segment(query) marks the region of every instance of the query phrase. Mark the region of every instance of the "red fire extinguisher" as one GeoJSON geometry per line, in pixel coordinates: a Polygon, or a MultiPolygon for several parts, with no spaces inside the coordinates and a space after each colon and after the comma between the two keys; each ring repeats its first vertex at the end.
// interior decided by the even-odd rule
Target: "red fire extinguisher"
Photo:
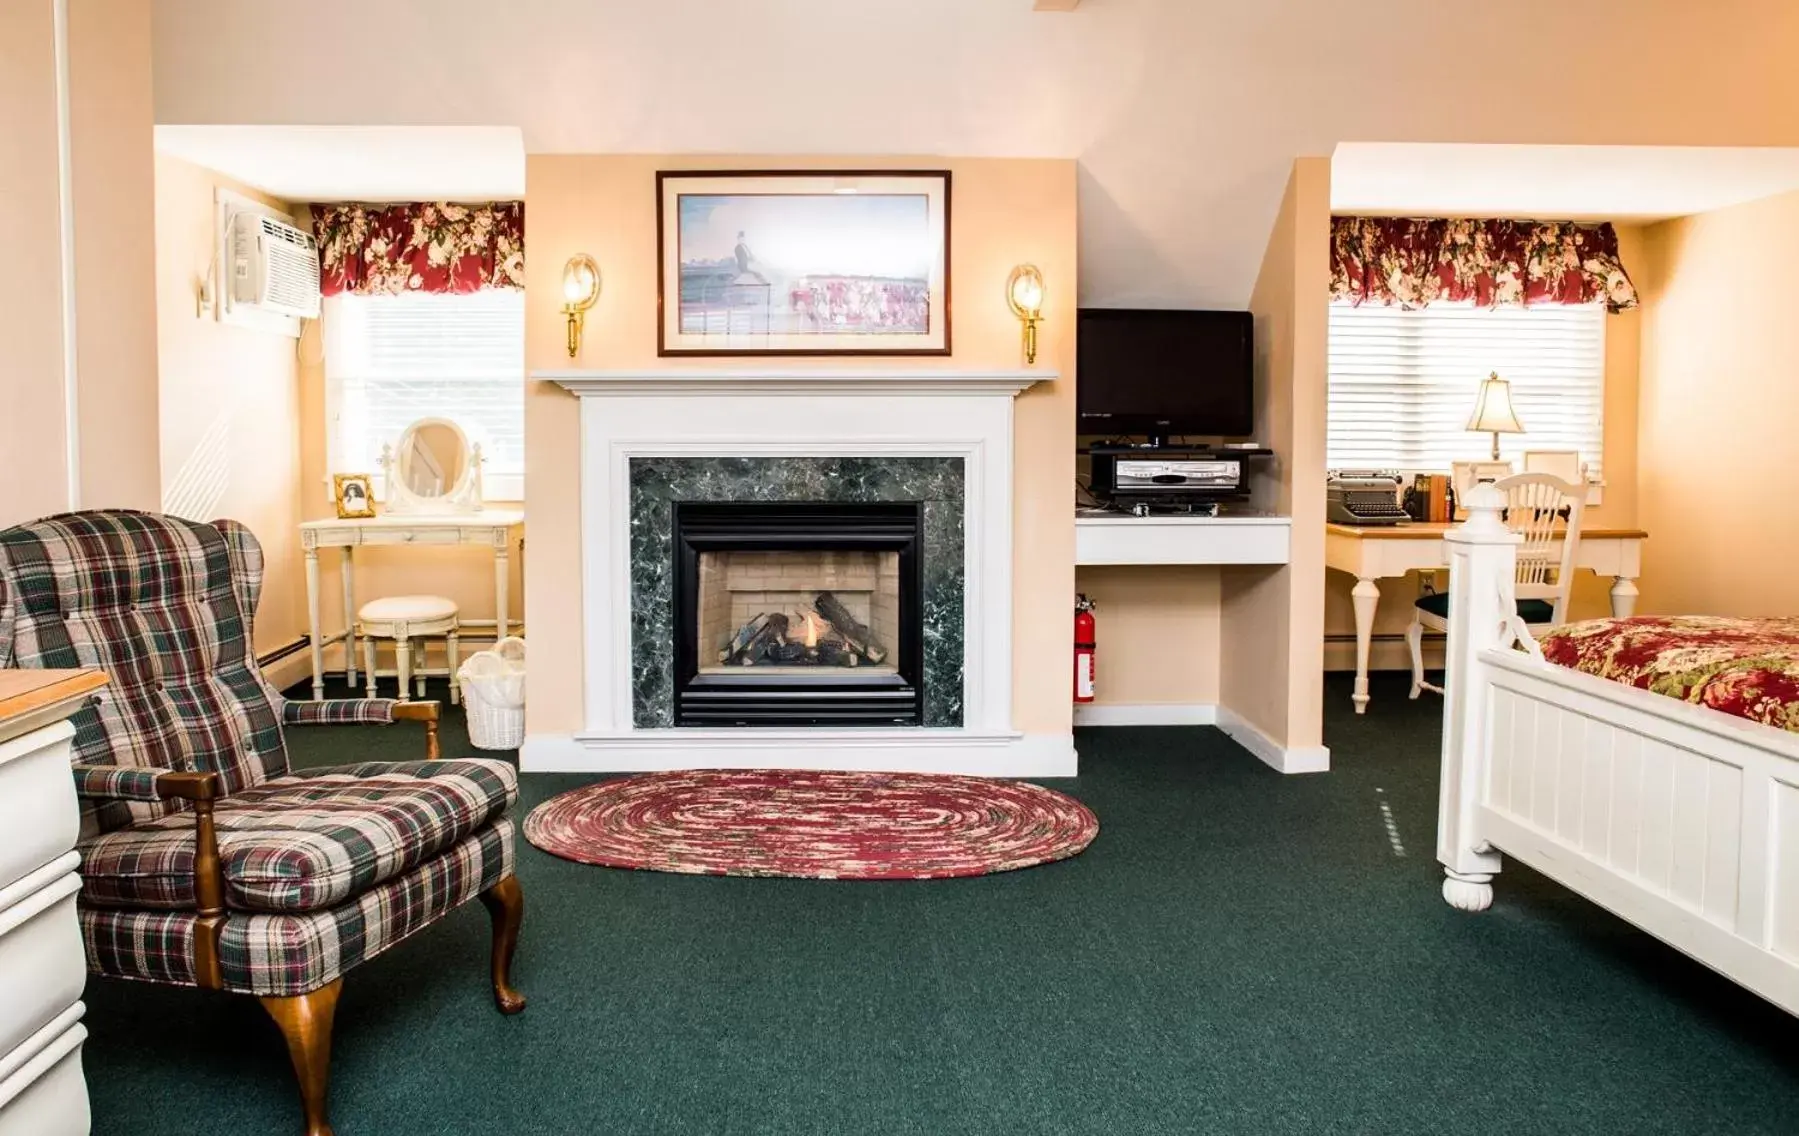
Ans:
{"type": "Polygon", "coordinates": [[[1074,625],[1074,702],[1085,703],[1094,701],[1095,678],[1096,622],[1093,614],[1094,605],[1083,593],[1077,596],[1074,625]]]}

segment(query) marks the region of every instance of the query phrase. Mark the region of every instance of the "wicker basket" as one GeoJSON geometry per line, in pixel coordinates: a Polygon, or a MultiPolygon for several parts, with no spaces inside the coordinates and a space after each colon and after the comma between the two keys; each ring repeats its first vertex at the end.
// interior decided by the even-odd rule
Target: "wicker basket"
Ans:
{"type": "Polygon", "coordinates": [[[499,641],[493,649],[476,652],[461,665],[458,674],[471,744],[480,749],[495,750],[516,750],[524,740],[525,707],[525,641],[514,636],[499,641]]]}

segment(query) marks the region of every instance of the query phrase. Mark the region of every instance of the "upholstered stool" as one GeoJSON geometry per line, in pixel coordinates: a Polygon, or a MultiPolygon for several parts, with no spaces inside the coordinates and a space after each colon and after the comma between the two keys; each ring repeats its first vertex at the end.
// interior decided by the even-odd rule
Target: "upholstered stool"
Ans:
{"type": "Polygon", "coordinates": [[[450,684],[450,699],[453,705],[460,700],[457,673],[459,662],[459,609],[455,602],[445,597],[430,595],[408,595],[380,598],[364,604],[358,613],[358,634],[362,636],[367,677],[367,697],[376,697],[378,677],[396,676],[398,680],[398,700],[409,701],[409,686],[416,675],[419,696],[423,698],[427,674],[448,674],[450,684]],[[412,640],[439,637],[445,637],[447,666],[443,671],[424,667],[424,642],[420,643],[419,666],[413,667],[412,640]],[[377,671],[376,662],[377,639],[391,639],[395,642],[396,668],[392,671],[377,671]]]}

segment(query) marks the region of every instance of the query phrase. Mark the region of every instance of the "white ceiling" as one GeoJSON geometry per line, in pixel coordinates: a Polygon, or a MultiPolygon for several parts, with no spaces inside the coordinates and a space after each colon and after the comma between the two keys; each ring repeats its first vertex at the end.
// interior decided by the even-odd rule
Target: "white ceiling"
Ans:
{"type": "Polygon", "coordinates": [[[1651,221],[1704,212],[1799,189],[1799,148],[1552,146],[1397,143],[1343,143],[1333,153],[1331,173],[1332,209],[1344,213],[1440,215],[1651,221]]]}
{"type": "Polygon", "coordinates": [[[217,171],[278,198],[294,202],[370,201],[431,199],[465,201],[518,199],[525,195],[525,165],[522,131],[510,126],[324,126],[158,125],[155,129],[156,150],[217,171]]]}
{"type": "Polygon", "coordinates": [[[1241,306],[1248,300],[1293,158],[1330,155],[1344,141],[1799,147],[1799,4],[1789,0],[1509,0],[1501,7],[1426,0],[1084,0],[1074,12],[1033,12],[1033,0],[466,0],[309,0],[299,25],[292,5],[222,0],[156,0],[153,8],[156,114],[158,123],[506,125],[519,128],[526,152],[1065,157],[1079,159],[1081,294],[1084,303],[1241,306]]]}

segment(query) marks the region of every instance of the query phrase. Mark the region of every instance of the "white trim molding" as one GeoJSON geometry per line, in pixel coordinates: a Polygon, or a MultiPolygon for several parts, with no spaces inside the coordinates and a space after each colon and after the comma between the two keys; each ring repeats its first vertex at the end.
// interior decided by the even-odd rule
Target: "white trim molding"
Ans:
{"type": "Polygon", "coordinates": [[[785,395],[847,395],[1014,396],[1038,382],[1057,380],[1059,374],[1052,370],[948,370],[937,368],[886,367],[877,369],[803,368],[763,369],[688,369],[620,370],[552,369],[531,371],[532,379],[552,381],[579,396],[649,395],[663,397],[728,394],[785,395]]]}
{"type": "Polygon", "coordinates": [[[78,368],[75,219],[73,189],[71,72],[68,0],[54,0],[52,7],[57,125],[60,253],[61,258],[60,295],[62,314],[62,344],[64,443],[67,482],[66,497],[69,512],[82,508],[78,368]]]}
{"type": "Polygon", "coordinates": [[[1218,706],[1208,703],[1136,704],[1127,703],[1085,703],[1074,706],[1074,726],[1079,727],[1151,726],[1171,725],[1200,726],[1216,725],[1218,718],[1218,706]]]}
{"type": "Polygon", "coordinates": [[[1226,734],[1266,764],[1282,773],[1289,774],[1328,772],[1330,765],[1330,752],[1327,746],[1299,747],[1286,747],[1277,742],[1258,727],[1227,707],[1219,706],[1217,712],[1217,725],[1226,734]]]}
{"type": "Polygon", "coordinates": [[[1074,777],[1078,759],[1070,738],[1051,734],[988,733],[951,729],[790,730],[786,729],[660,729],[606,735],[528,734],[521,751],[520,768],[528,772],[622,773],[702,768],[766,768],[957,774],[1012,778],[1074,777]]]}
{"type": "Polygon", "coordinates": [[[1075,759],[1071,735],[1044,740],[1019,734],[1012,722],[1013,403],[1016,395],[1034,382],[1055,378],[1052,371],[950,371],[899,366],[874,370],[797,369],[765,370],[538,371],[532,377],[556,382],[580,398],[584,689],[583,730],[564,737],[527,738],[521,768],[600,772],[705,766],[728,767],[773,763],[796,768],[927,770],[1010,776],[1073,776],[1075,759]],[[962,459],[964,479],[964,592],[963,727],[890,731],[640,729],[634,725],[631,680],[630,461],[636,457],[952,457],[962,459]],[[793,430],[769,430],[769,422],[792,424],[793,430]]]}

